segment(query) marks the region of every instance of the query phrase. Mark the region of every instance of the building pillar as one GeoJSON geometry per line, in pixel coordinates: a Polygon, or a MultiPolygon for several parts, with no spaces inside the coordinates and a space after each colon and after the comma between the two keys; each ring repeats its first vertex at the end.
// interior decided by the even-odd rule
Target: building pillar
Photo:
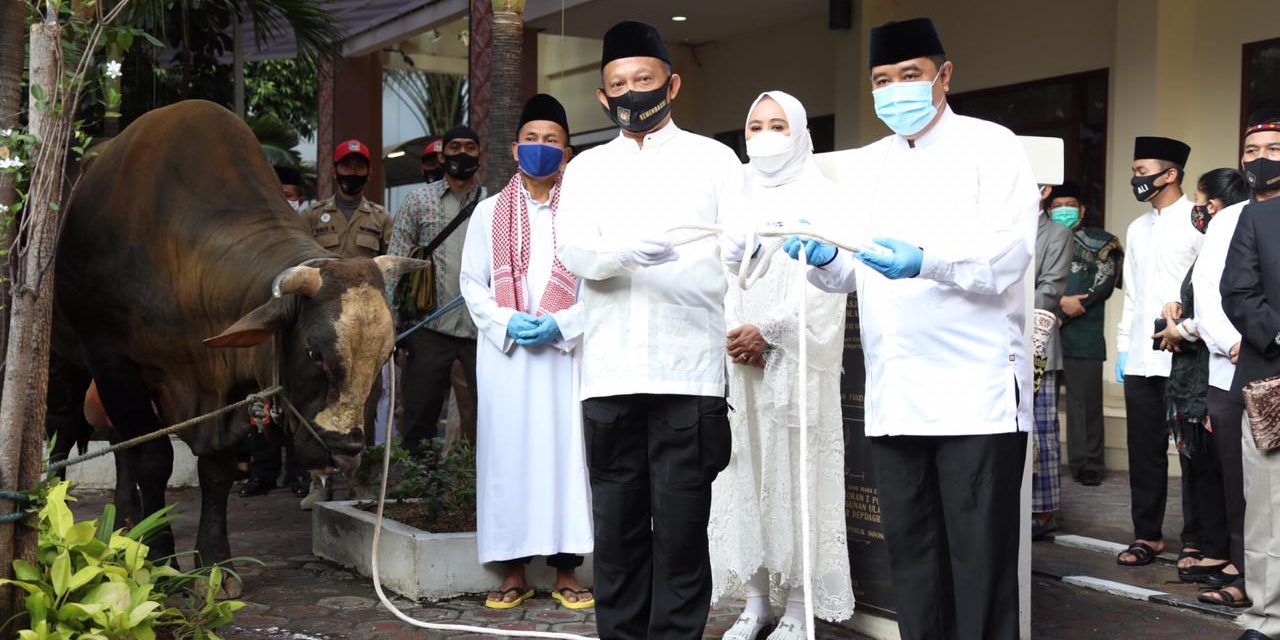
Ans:
{"type": "Polygon", "coordinates": [[[368,200],[381,203],[384,198],[384,173],[382,163],[382,118],[383,68],[381,52],[355,58],[340,58],[335,62],[333,118],[333,142],[328,146],[317,150],[317,168],[327,171],[332,165],[332,155],[335,144],[348,139],[357,138],[369,147],[372,155],[369,181],[364,194],[368,200]]]}

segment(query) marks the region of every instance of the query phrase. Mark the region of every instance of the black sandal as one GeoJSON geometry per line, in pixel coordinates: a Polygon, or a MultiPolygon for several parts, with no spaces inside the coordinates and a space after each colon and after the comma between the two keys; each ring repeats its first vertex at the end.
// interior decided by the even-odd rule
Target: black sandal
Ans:
{"type": "Polygon", "coordinates": [[[1183,569],[1178,569],[1178,576],[1180,581],[1195,583],[1204,582],[1214,575],[1221,572],[1225,567],[1230,566],[1230,562],[1223,562],[1223,563],[1212,565],[1197,565],[1183,569]]]}
{"type": "Polygon", "coordinates": [[[1246,608],[1252,606],[1253,602],[1246,597],[1238,599],[1226,588],[1207,591],[1202,593],[1198,596],[1198,600],[1205,603],[1232,608],[1246,608]],[[1211,597],[1216,594],[1217,598],[1211,597]]]}
{"type": "Polygon", "coordinates": [[[1153,562],[1158,554],[1154,548],[1142,542],[1135,541],[1124,551],[1117,555],[1117,563],[1121,566],[1145,566],[1153,562]],[[1120,558],[1126,554],[1132,555],[1135,559],[1133,562],[1126,562],[1120,558]]]}
{"type": "Polygon", "coordinates": [[[1181,550],[1178,556],[1178,560],[1179,564],[1183,559],[1191,558],[1199,561],[1204,559],[1204,556],[1201,550],[1192,545],[1184,545],[1181,550]]]}

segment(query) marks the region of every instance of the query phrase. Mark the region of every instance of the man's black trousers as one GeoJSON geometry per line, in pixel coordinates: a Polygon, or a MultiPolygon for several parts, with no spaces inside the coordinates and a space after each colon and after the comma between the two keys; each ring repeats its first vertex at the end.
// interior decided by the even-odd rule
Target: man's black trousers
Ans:
{"type": "Polygon", "coordinates": [[[1019,636],[1018,557],[1020,533],[1028,524],[1021,520],[1021,484],[1027,452],[1027,433],[940,437],[894,436],[870,438],[879,502],[892,575],[893,594],[902,640],[1016,640],[1019,636]]]}
{"type": "Polygon", "coordinates": [[[594,572],[598,636],[612,640],[695,640],[702,637],[709,612],[712,583],[707,536],[712,481],[727,465],[732,449],[726,401],[721,397],[645,394],[594,398],[583,401],[585,437],[592,492],[595,535],[594,572]]]}
{"type": "MultiPolygon", "coordinates": [[[[1131,508],[1135,539],[1157,541],[1164,539],[1162,528],[1168,491],[1168,451],[1170,438],[1164,393],[1167,377],[1124,376],[1128,457],[1130,466],[1131,508]]],[[[1179,456],[1182,472],[1182,502],[1184,526],[1181,534],[1183,545],[1199,546],[1201,525],[1194,483],[1195,473],[1186,457],[1179,456]]]]}

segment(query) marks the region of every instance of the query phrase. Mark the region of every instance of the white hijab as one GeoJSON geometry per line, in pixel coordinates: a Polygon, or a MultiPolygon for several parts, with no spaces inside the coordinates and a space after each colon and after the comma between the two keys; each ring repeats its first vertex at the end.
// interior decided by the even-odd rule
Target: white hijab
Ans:
{"type": "Polygon", "coordinates": [[[763,170],[753,161],[748,163],[748,176],[752,185],[769,188],[787,184],[799,179],[808,170],[818,172],[817,164],[813,157],[813,145],[807,125],[807,114],[805,108],[798,99],[784,92],[775,90],[761,93],[753,102],[748,112],[747,119],[749,125],[751,114],[764,98],[769,97],[781,106],[786,116],[790,130],[789,139],[791,143],[787,159],[781,167],[769,172],[763,170]]]}

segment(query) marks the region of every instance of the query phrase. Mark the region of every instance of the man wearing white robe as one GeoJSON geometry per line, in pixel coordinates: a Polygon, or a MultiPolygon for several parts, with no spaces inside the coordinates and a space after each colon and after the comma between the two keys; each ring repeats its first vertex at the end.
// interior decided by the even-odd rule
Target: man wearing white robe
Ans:
{"type": "Polygon", "coordinates": [[[584,452],[580,408],[578,346],[583,330],[582,304],[576,300],[577,283],[557,260],[554,221],[559,198],[559,176],[568,158],[568,133],[563,108],[555,99],[540,93],[526,104],[513,152],[521,169],[502,192],[477,204],[462,253],[461,289],[480,336],[477,347],[477,531],[480,562],[504,562],[508,576],[485,604],[495,609],[516,607],[534,594],[525,579],[524,566],[534,556],[545,556],[559,574],[551,596],[567,608],[591,607],[592,595],[577,582],[574,571],[593,547],[590,495],[584,452]]]}
{"type": "MultiPolygon", "coordinates": [[[[810,283],[829,291],[856,291],[867,370],[865,429],[871,448],[900,633],[903,640],[1016,640],[1019,634],[1018,561],[1021,485],[1027,434],[1033,425],[1031,364],[1024,337],[1026,298],[1023,282],[1034,251],[1039,195],[1026,153],[1013,133],[997,124],[955,114],[945,103],[953,68],[930,19],[921,18],[874,27],[870,33],[871,80],[877,116],[896,133],[848,155],[850,165],[841,168],[857,197],[849,202],[844,237],[881,244],[883,251],[851,253],[814,240],[805,241],[810,283]]],[[[798,239],[790,239],[788,253],[799,254],[798,239]]]]}

